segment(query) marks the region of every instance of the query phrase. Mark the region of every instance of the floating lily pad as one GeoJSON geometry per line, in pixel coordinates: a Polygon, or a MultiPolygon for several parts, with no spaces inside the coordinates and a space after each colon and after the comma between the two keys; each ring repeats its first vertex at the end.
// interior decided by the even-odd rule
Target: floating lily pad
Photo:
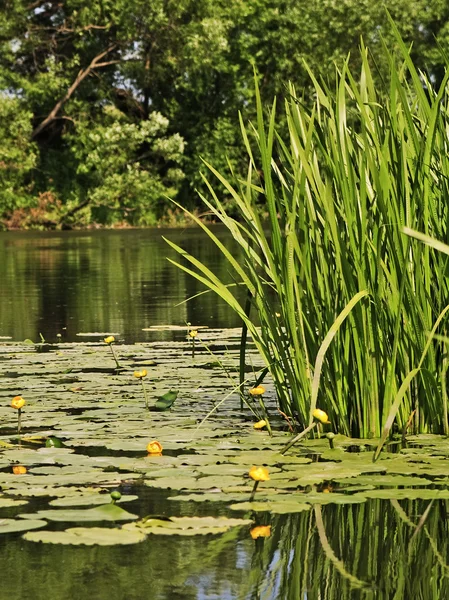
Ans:
{"type": "Polygon", "coordinates": [[[228,507],[232,510],[241,511],[269,512],[275,514],[287,514],[307,511],[311,509],[311,505],[295,501],[289,498],[285,498],[279,497],[279,499],[274,501],[272,500],[265,502],[256,501],[252,502],[244,502],[232,504],[228,507]]]}
{"type": "MultiPolygon", "coordinates": [[[[70,495],[67,497],[63,497],[52,500],[49,505],[57,507],[104,505],[109,499],[109,494],[99,493],[90,493],[86,494],[80,493],[75,495],[70,495]]],[[[120,504],[138,499],[138,495],[122,495],[120,499],[116,502],[120,504]]]]}
{"type": "Polygon", "coordinates": [[[248,469],[243,466],[234,464],[223,463],[218,465],[214,464],[204,465],[206,466],[200,466],[198,470],[201,474],[205,475],[218,476],[235,476],[243,478],[243,476],[247,474],[248,469]]]}
{"type": "Polygon", "coordinates": [[[213,534],[221,534],[236,526],[251,525],[252,521],[248,519],[236,519],[224,517],[172,517],[168,520],[150,519],[124,526],[123,529],[130,531],[139,530],[143,530],[147,533],[158,535],[176,535],[187,536],[213,534]]]}
{"type": "Polygon", "coordinates": [[[356,483],[360,485],[364,485],[366,484],[374,486],[396,487],[403,486],[427,486],[433,484],[432,480],[417,476],[404,476],[397,474],[390,474],[380,475],[372,474],[370,475],[359,475],[354,481],[354,478],[349,478],[335,479],[336,482],[343,485],[350,484],[352,485],[356,483]]]}
{"type": "MultiPolygon", "coordinates": [[[[200,503],[207,502],[234,502],[247,501],[250,495],[250,489],[243,489],[239,492],[233,491],[228,491],[218,488],[215,490],[208,490],[207,492],[200,494],[183,494],[172,496],[168,499],[173,501],[200,502],[200,503]]],[[[271,492],[263,495],[264,500],[270,499],[279,494],[271,492]]]]}
{"type": "Polygon", "coordinates": [[[47,525],[47,521],[36,519],[20,520],[22,519],[0,519],[0,534],[7,534],[11,533],[27,531],[43,527],[47,525]]]}
{"type": "Polygon", "coordinates": [[[99,545],[103,546],[116,545],[125,545],[139,543],[145,540],[147,536],[144,531],[137,529],[131,531],[120,528],[115,528],[109,529],[93,527],[94,528],[71,528],[64,531],[49,531],[45,530],[37,532],[29,532],[22,537],[28,541],[56,544],[73,545],[99,545]]]}
{"type": "Polygon", "coordinates": [[[174,403],[178,397],[179,391],[170,390],[170,391],[158,397],[153,409],[157,411],[165,411],[171,408],[174,403]]]}
{"type": "Polygon", "coordinates": [[[138,516],[128,512],[114,504],[111,503],[96,507],[87,509],[47,510],[37,511],[34,515],[20,514],[19,517],[26,519],[36,517],[52,521],[67,522],[76,522],[115,521],[124,521],[137,519],[138,516]]]}
{"type": "MultiPolygon", "coordinates": [[[[6,508],[28,504],[28,500],[17,500],[13,498],[1,497],[0,498],[0,508],[6,508]]],[[[0,524],[2,520],[0,518],[0,524]]]]}
{"type": "Polygon", "coordinates": [[[368,490],[349,496],[353,499],[357,499],[358,496],[365,499],[371,498],[392,499],[400,500],[405,499],[410,500],[421,499],[425,500],[440,499],[449,499],[449,489],[428,489],[424,488],[416,489],[406,488],[408,489],[382,489],[368,490]]]}

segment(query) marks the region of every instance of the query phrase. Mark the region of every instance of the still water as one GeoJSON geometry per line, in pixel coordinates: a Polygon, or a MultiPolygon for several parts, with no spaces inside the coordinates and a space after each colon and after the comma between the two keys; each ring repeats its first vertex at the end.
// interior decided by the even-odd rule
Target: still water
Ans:
{"type": "MultiPolygon", "coordinates": [[[[55,341],[59,332],[66,341],[80,341],[79,333],[98,332],[115,332],[128,343],[153,339],[142,329],[155,325],[183,325],[187,322],[218,327],[230,327],[239,325],[239,321],[229,309],[211,293],[204,294],[186,303],[178,304],[202,291],[204,287],[193,278],[170,263],[167,258],[177,259],[177,255],[164,240],[164,235],[210,266],[223,280],[232,281],[220,256],[220,252],[201,230],[190,229],[170,229],[69,232],[0,232],[0,336],[10,336],[15,340],[32,339],[39,342],[39,332],[49,341],[55,341]]],[[[238,249],[231,238],[227,238],[227,247],[237,255],[238,249]]],[[[223,236],[225,232],[217,228],[218,235],[223,236]]]]}
{"type": "MultiPolygon", "coordinates": [[[[91,600],[356,600],[443,600],[449,598],[447,555],[448,543],[443,531],[446,512],[443,502],[436,502],[421,535],[413,538],[414,529],[406,520],[422,513],[426,505],[422,502],[406,502],[399,508],[388,501],[372,500],[361,504],[341,506],[330,505],[291,515],[253,514],[258,524],[271,525],[271,536],[253,540],[246,527],[236,528],[220,535],[170,536],[151,535],[145,542],[128,546],[66,546],[26,542],[18,535],[2,536],[0,547],[1,581],[0,596],[1,600],[75,600],[87,598],[91,600]]],[[[145,495],[138,491],[142,504],[129,503],[126,508],[141,514],[168,514],[204,516],[214,514],[230,515],[224,507],[203,503],[172,502],[160,491],[145,495]]]]}
{"type": "MultiPolygon", "coordinates": [[[[273,515],[266,513],[248,514],[257,525],[271,526],[269,537],[251,538],[249,527],[236,528],[217,536],[150,536],[145,542],[127,547],[63,546],[25,542],[19,534],[0,537],[0,599],[73,600],[239,600],[348,600],[363,598],[381,600],[429,600],[449,598],[448,501],[370,500],[357,504],[315,506],[297,514],[273,515]],[[416,526],[430,505],[427,519],[419,535],[415,536],[416,526]]],[[[179,230],[143,230],[0,234],[0,335],[19,340],[27,338],[38,340],[40,332],[51,343],[59,333],[68,341],[82,340],[78,333],[97,332],[117,332],[126,342],[151,341],[155,336],[141,330],[152,325],[182,325],[187,322],[218,327],[234,327],[240,322],[213,294],[202,294],[186,304],[182,301],[203,291],[201,285],[168,262],[167,257],[177,258],[161,237],[165,235],[209,265],[221,278],[233,282],[218,252],[197,229],[179,230]]],[[[171,501],[168,493],[148,488],[136,491],[140,499],[128,509],[140,515],[230,515],[227,507],[217,502],[192,503],[171,501]]],[[[2,510],[2,518],[13,517],[23,509],[2,510]]],[[[238,250],[228,238],[227,247],[238,257],[238,250]]]]}

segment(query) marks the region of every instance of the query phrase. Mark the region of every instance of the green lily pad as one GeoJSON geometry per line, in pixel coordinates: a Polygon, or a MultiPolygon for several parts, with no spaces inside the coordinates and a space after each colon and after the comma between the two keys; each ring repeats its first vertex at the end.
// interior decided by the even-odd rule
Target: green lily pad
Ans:
{"type": "MultiPolygon", "coordinates": [[[[109,494],[99,493],[93,493],[85,494],[81,493],[76,495],[70,495],[67,497],[63,497],[55,499],[49,502],[49,505],[57,507],[80,506],[105,505],[109,498],[109,494]]],[[[120,504],[138,499],[138,495],[122,495],[121,498],[116,502],[120,504]]]]}
{"type": "Polygon", "coordinates": [[[253,524],[251,519],[236,519],[224,517],[171,517],[168,521],[164,520],[154,519],[145,520],[122,527],[129,531],[140,530],[157,535],[176,535],[187,536],[213,534],[220,534],[225,532],[233,527],[253,524]]]}
{"type": "Polygon", "coordinates": [[[28,500],[17,500],[13,498],[1,497],[0,498],[0,508],[6,508],[28,504],[28,500]]]}
{"type": "Polygon", "coordinates": [[[247,475],[248,469],[242,466],[234,464],[223,463],[218,465],[216,464],[211,464],[199,467],[198,471],[203,475],[218,476],[235,476],[243,478],[244,475],[247,475]]]}
{"type": "Polygon", "coordinates": [[[47,525],[47,522],[43,520],[35,519],[22,520],[18,519],[0,519],[0,533],[6,534],[26,531],[43,527],[47,525]]]}
{"type": "Polygon", "coordinates": [[[382,489],[368,490],[349,496],[355,500],[359,496],[365,500],[369,498],[393,499],[400,500],[404,499],[409,500],[421,499],[425,500],[440,499],[449,499],[449,489],[428,489],[424,488],[416,489],[395,489],[391,488],[389,489],[382,489]]]}
{"type": "Polygon", "coordinates": [[[351,484],[379,486],[393,487],[406,486],[427,486],[433,484],[432,480],[417,476],[405,476],[397,474],[391,474],[379,475],[373,474],[371,475],[359,475],[356,479],[352,478],[344,478],[340,479],[336,478],[333,480],[342,485],[351,484]]]}
{"type": "Polygon", "coordinates": [[[109,529],[93,527],[94,528],[71,528],[64,531],[51,531],[45,530],[37,532],[31,532],[24,534],[23,538],[28,541],[56,544],[73,545],[99,545],[103,546],[116,545],[125,545],[139,543],[145,540],[147,536],[144,531],[137,529],[131,531],[120,528],[115,528],[109,529]]]}
{"type": "Polygon", "coordinates": [[[25,519],[37,517],[51,521],[70,522],[74,522],[117,521],[137,520],[138,516],[128,512],[114,504],[111,503],[88,509],[47,510],[37,511],[34,515],[22,514],[18,516],[25,519]]]}
{"type": "Polygon", "coordinates": [[[241,511],[268,512],[274,514],[289,514],[307,511],[311,509],[311,505],[295,501],[288,498],[283,499],[281,496],[279,500],[264,502],[257,501],[253,502],[244,502],[232,504],[228,507],[232,510],[241,511]]]}
{"type": "Polygon", "coordinates": [[[171,390],[163,395],[159,396],[153,408],[154,410],[159,411],[165,411],[171,408],[174,403],[178,397],[179,391],[171,390]]]}

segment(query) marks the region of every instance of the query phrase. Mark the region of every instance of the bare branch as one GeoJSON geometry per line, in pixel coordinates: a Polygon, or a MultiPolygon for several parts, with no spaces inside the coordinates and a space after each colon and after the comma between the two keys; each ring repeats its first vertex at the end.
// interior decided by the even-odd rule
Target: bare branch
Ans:
{"type": "Polygon", "coordinates": [[[56,104],[52,110],[48,115],[34,130],[32,134],[32,139],[39,135],[43,129],[47,127],[48,124],[55,120],[62,106],[67,102],[74,92],[82,82],[92,71],[98,67],[105,66],[114,62],[119,62],[117,61],[113,61],[102,63],[99,61],[118,46],[113,45],[108,48],[96,56],[86,68],[80,70],[76,78],[65,94],[56,104]]]}
{"type": "Polygon", "coordinates": [[[109,65],[116,64],[122,62],[119,60],[112,60],[110,61],[96,64],[96,68],[100,67],[104,67],[109,65]]]}

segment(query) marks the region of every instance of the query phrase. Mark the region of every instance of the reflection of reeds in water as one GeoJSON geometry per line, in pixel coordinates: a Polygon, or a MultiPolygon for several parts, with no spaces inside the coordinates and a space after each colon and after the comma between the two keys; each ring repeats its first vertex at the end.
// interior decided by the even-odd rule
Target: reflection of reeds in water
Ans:
{"type": "Polygon", "coordinates": [[[372,500],[362,504],[315,506],[309,511],[295,515],[281,516],[274,525],[272,538],[261,540],[255,551],[248,587],[241,597],[262,600],[300,600],[304,599],[337,600],[354,600],[360,598],[372,600],[431,600],[449,598],[449,532],[445,501],[436,501],[431,504],[425,520],[414,537],[420,518],[429,506],[427,501],[404,501],[372,500]]]}

